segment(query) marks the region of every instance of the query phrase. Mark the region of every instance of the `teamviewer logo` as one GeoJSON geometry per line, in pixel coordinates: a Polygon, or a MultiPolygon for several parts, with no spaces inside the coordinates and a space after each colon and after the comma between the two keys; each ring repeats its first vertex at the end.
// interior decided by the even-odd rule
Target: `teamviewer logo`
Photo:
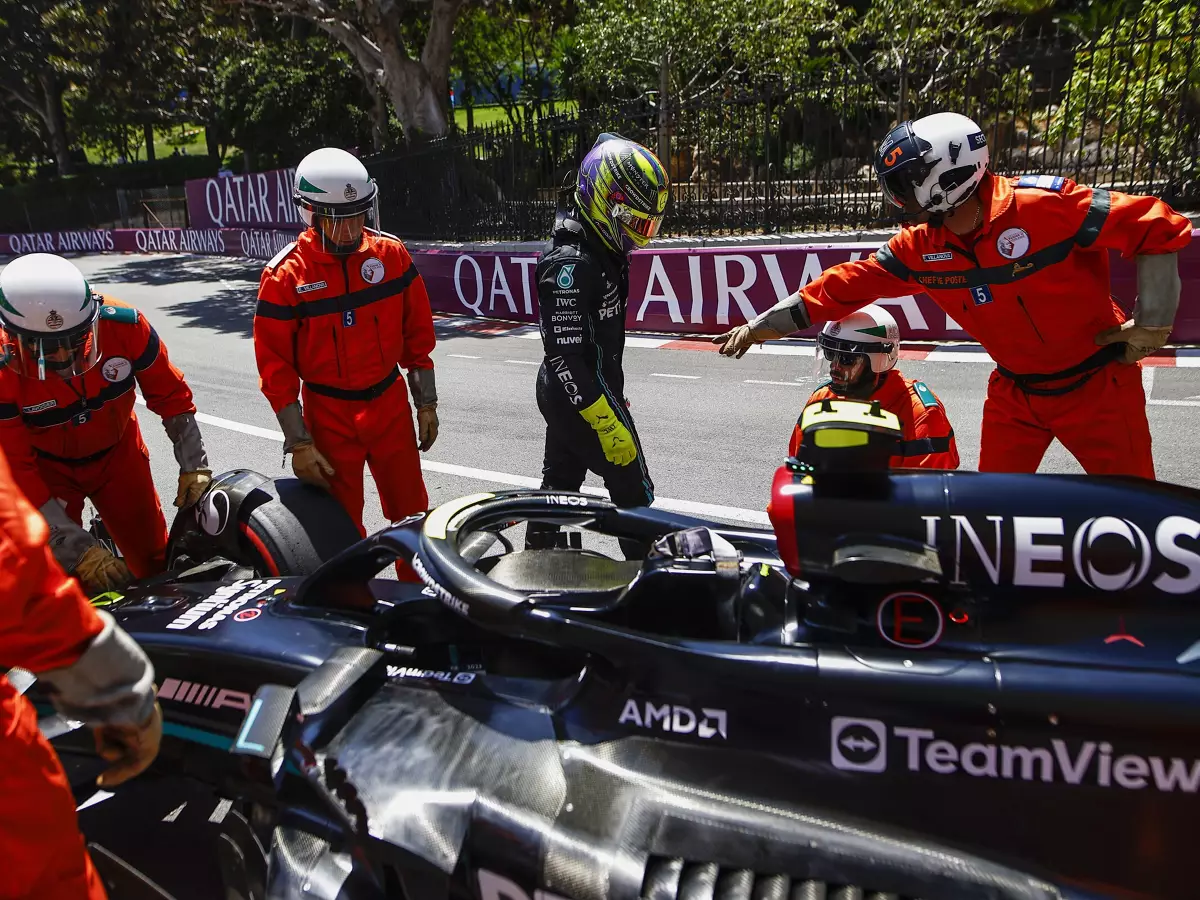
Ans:
{"type": "Polygon", "coordinates": [[[882,772],[886,770],[887,762],[886,725],[880,720],[841,717],[834,717],[831,726],[831,762],[836,769],[864,772],[882,772]]]}

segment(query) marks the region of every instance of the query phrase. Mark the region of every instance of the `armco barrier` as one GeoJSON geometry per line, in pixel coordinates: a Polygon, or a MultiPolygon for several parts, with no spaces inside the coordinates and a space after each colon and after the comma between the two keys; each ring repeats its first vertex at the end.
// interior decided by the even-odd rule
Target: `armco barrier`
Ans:
{"type": "MultiPolygon", "coordinates": [[[[882,243],[878,241],[744,246],[732,241],[719,247],[667,247],[634,253],[630,269],[629,329],[674,334],[717,334],[756,315],[833,265],[869,255],[882,243]]],[[[537,298],[533,275],[542,243],[487,245],[422,245],[414,242],[410,248],[436,311],[525,322],[537,321],[537,298]]],[[[178,252],[268,259],[295,237],[295,230],[217,229],[133,229],[0,235],[0,253],[178,252]]],[[[967,341],[971,339],[924,292],[879,301],[894,312],[905,340],[967,341]]],[[[1200,229],[1195,229],[1192,243],[1179,255],[1183,292],[1171,342],[1188,344],[1200,343],[1200,239],[1200,229]]],[[[1136,266],[1113,252],[1111,260],[1113,294],[1128,311],[1136,297],[1136,266]]]]}

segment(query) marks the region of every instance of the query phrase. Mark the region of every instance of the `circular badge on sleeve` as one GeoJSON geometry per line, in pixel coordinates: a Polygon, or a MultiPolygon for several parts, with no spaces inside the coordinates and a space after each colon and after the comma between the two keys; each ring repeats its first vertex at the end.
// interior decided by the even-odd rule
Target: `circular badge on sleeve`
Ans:
{"type": "Polygon", "coordinates": [[[384,278],[384,265],[379,259],[372,257],[363,261],[360,269],[360,273],[363,280],[368,283],[373,284],[379,283],[384,278]]]}
{"type": "Polygon", "coordinates": [[[121,357],[113,357],[104,361],[101,372],[104,378],[109,382],[114,383],[122,381],[128,378],[132,373],[132,364],[128,359],[121,357]]]}
{"type": "Polygon", "coordinates": [[[1008,259],[1015,259],[1023,256],[1029,251],[1030,239],[1028,234],[1023,228],[1008,228],[997,237],[997,251],[1004,257],[1008,259]]]}

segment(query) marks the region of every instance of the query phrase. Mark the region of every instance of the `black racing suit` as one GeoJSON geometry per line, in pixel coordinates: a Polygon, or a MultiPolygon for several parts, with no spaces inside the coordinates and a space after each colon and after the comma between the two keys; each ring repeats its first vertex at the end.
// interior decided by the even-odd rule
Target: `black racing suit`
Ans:
{"type": "MultiPolygon", "coordinates": [[[[538,372],[536,397],[547,424],[542,489],[578,491],[589,469],[602,478],[613,502],[621,507],[650,506],[655,492],[624,392],[623,357],[628,286],[628,259],[607,249],[574,210],[558,213],[551,238],[536,267],[541,335],[546,356],[538,372]],[[626,467],[608,462],[596,433],[579,412],[603,396],[633,437],[638,457],[626,467]]],[[[550,546],[553,530],[530,523],[526,546],[550,546]]],[[[623,540],[626,556],[642,553],[623,540]]]]}

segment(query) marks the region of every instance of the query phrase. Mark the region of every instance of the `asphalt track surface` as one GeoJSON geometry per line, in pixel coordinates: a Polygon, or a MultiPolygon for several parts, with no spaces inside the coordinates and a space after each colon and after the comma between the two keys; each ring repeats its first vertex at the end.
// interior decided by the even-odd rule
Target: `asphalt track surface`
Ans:
{"type": "MultiPolygon", "coordinates": [[[[764,524],[772,474],[785,458],[790,431],[813,385],[813,356],[755,352],[735,361],[711,352],[650,348],[657,341],[635,339],[626,350],[626,385],[660,505],[731,522],[764,524]]],[[[287,475],[277,421],[259,390],[251,334],[260,263],[200,256],[111,254],[75,257],[95,289],[137,306],[152,322],[194,391],[212,468],[217,472],[245,466],[269,476],[287,475]]],[[[422,462],[432,505],[478,491],[539,484],[545,426],[535,403],[534,384],[542,353],[540,342],[528,335],[474,333],[461,329],[464,319],[439,319],[435,360],[439,397],[440,436],[422,462]]],[[[1200,488],[1197,440],[1200,435],[1200,368],[1146,368],[1144,375],[1159,479],[1200,488]]],[[[955,431],[964,470],[977,465],[981,413],[990,365],[985,362],[901,360],[903,374],[924,379],[943,400],[955,431]]],[[[168,522],[172,519],[177,470],[170,445],[159,419],[141,406],[137,408],[168,522]]],[[[1041,472],[1082,473],[1076,461],[1055,441],[1042,463],[1041,472]]],[[[386,525],[368,472],[365,523],[369,533],[386,525]]],[[[602,482],[589,474],[588,485],[602,489],[602,482]]]]}

